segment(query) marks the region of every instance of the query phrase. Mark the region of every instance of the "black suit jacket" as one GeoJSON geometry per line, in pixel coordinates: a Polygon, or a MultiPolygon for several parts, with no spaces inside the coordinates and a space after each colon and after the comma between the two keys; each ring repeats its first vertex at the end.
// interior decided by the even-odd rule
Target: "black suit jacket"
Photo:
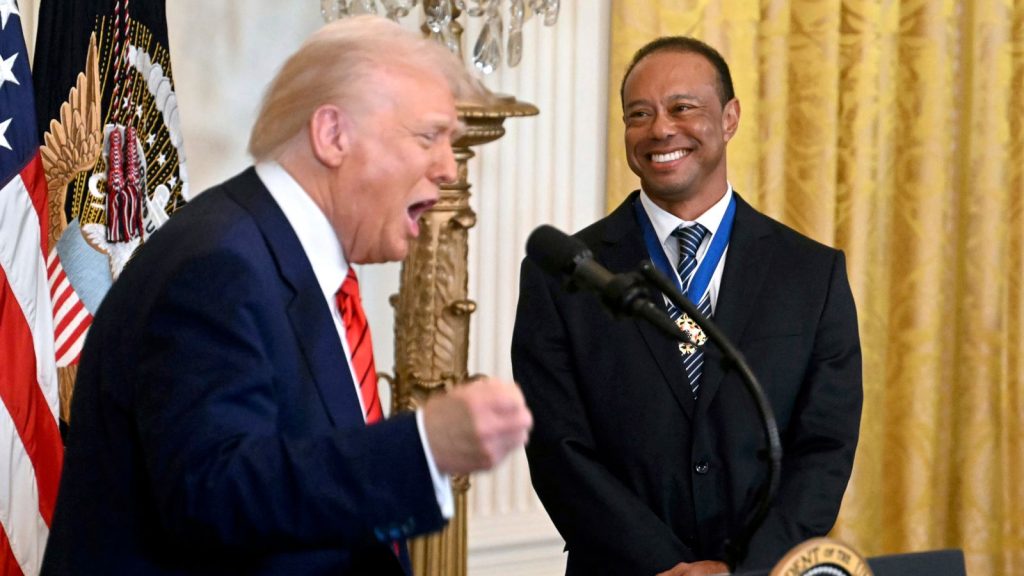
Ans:
{"type": "Polygon", "coordinates": [[[43,570],[43,574],[402,574],[404,570],[391,549],[391,541],[439,528],[443,523],[413,415],[404,415],[365,427],[338,334],[314,273],[291,226],[252,168],[190,202],[150,239],[112,287],[95,318],[83,352],[73,402],[65,464],[43,570]]]}
{"type": "MultiPolygon", "coordinates": [[[[640,320],[612,318],[592,294],[570,294],[527,259],[523,264],[519,306],[512,345],[513,367],[536,421],[527,452],[534,487],[567,544],[569,574],[653,574],[685,561],[726,558],[725,544],[746,522],[768,470],[763,455],[766,446],[756,408],[737,372],[724,369],[721,351],[713,345],[706,347],[702,386],[696,403],[688,386],[676,344],[640,320]]],[[[862,398],[860,350],[855,309],[841,253],[819,244],[756,212],[737,195],[737,207],[714,319],[745,356],[767,392],[779,425],[784,451],[782,484],[771,512],[753,538],[744,567],[770,566],[795,544],[811,536],[826,534],[833,525],[850,475],[858,434],[862,398]]],[[[639,196],[635,192],[611,214],[578,234],[599,262],[615,273],[632,270],[648,257],[633,207],[639,196]]]]}

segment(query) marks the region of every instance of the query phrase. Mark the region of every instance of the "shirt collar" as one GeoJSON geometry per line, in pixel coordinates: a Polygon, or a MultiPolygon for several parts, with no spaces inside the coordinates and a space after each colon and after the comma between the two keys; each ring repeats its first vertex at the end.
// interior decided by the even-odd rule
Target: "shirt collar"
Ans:
{"type": "Polygon", "coordinates": [[[693,221],[687,221],[679,218],[655,204],[641,188],[640,200],[651,222],[660,243],[664,246],[671,237],[672,232],[682,225],[690,226],[695,222],[705,227],[711,234],[706,238],[711,238],[717,232],[733,194],[732,184],[727,182],[727,191],[720,200],[693,221]]]}
{"type": "Polygon", "coordinates": [[[346,275],[349,267],[340,243],[335,232],[326,216],[309,195],[289,173],[276,162],[261,162],[255,166],[256,173],[281,209],[296,235],[309,262],[325,296],[329,301],[334,298],[346,275]]]}

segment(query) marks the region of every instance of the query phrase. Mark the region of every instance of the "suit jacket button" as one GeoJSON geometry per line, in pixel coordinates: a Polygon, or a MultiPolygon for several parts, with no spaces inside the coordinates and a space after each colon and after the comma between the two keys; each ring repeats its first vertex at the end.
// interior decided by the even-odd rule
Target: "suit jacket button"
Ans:
{"type": "Polygon", "coordinates": [[[708,474],[710,466],[707,461],[701,461],[696,463],[694,467],[694,471],[698,474],[703,475],[708,474]]]}

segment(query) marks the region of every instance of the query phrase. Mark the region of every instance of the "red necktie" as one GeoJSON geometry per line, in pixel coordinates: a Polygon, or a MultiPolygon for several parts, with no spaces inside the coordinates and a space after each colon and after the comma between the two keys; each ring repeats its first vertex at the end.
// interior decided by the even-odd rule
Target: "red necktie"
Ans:
{"type": "MultiPolygon", "coordinates": [[[[350,267],[347,275],[336,296],[337,302],[346,333],[346,337],[351,357],[353,373],[357,376],[361,399],[366,411],[365,418],[367,425],[382,420],[382,411],[377,386],[377,379],[373,357],[371,336],[367,320],[362,307],[357,278],[354,269],[350,267]]],[[[401,557],[398,541],[392,541],[391,547],[396,556],[401,557]]]]}
{"type": "Polygon", "coordinates": [[[382,410],[377,388],[377,377],[375,369],[370,332],[366,317],[361,304],[358,283],[354,270],[350,267],[347,275],[336,296],[346,334],[353,372],[356,378],[365,412],[366,423],[371,424],[382,419],[382,410]]]}

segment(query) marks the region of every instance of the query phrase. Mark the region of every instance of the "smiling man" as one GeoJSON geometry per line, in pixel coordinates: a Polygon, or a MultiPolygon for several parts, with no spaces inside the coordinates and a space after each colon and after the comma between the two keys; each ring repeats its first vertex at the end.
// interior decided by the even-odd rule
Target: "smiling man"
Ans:
{"type": "MultiPolygon", "coordinates": [[[[626,72],[621,89],[627,161],[642,185],[608,216],[577,234],[599,262],[616,274],[632,270],[649,259],[737,344],[764,386],[778,422],[784,450],[782,485],[768,515],[745,548],[741,541],[767,474],[766,445],[757,411],[737,372],[722,362],[722,351],[712,344],[681,346],[639,320],[611,318],[593,295],[569,294],[528,260],[523,263],[520,299],[512,345],[513,369],[537,421],[527,451],[534,487],[567,544],[567,574],[692,575],[724,573],[734,568],[769,568],[799,541],[828,533],[834,523],[853,465],[862,403],[861,360],[856,315],[842,253],[817,243],[754,210],[732,189],[727,177],[726,147],[739,128],[740,108],[726,63],[716,50],[693,38],[666,36],[638,50],[626,72]]],[[[665,309],[682,328],[691,329],[690,319],[665,301],[665,309]]]]}
{"type": "Polygon", "coordinates": [[[196,198],[145,244],[110,291],[96,317],[84,349],[74,397],[64,470],[43,569],[43,574],[408,574],[407,538],[439,529],[454,510],[447,476],[491,468],[526,440],[532,418],[515,383],[484,378],[428,400],[419,412],[383,419],[367,324],[352,265],[403,259],[419,230],[418,218],[438,200],[440,185],[457,177],[451,144],[460,132],[454,97],[473,98],[475,90],[458,61],[441,46],[382,18],[366,17],[332,23],[313,35],[285,64],[269,88],[249,142],[256,165],[196,198]]]}

